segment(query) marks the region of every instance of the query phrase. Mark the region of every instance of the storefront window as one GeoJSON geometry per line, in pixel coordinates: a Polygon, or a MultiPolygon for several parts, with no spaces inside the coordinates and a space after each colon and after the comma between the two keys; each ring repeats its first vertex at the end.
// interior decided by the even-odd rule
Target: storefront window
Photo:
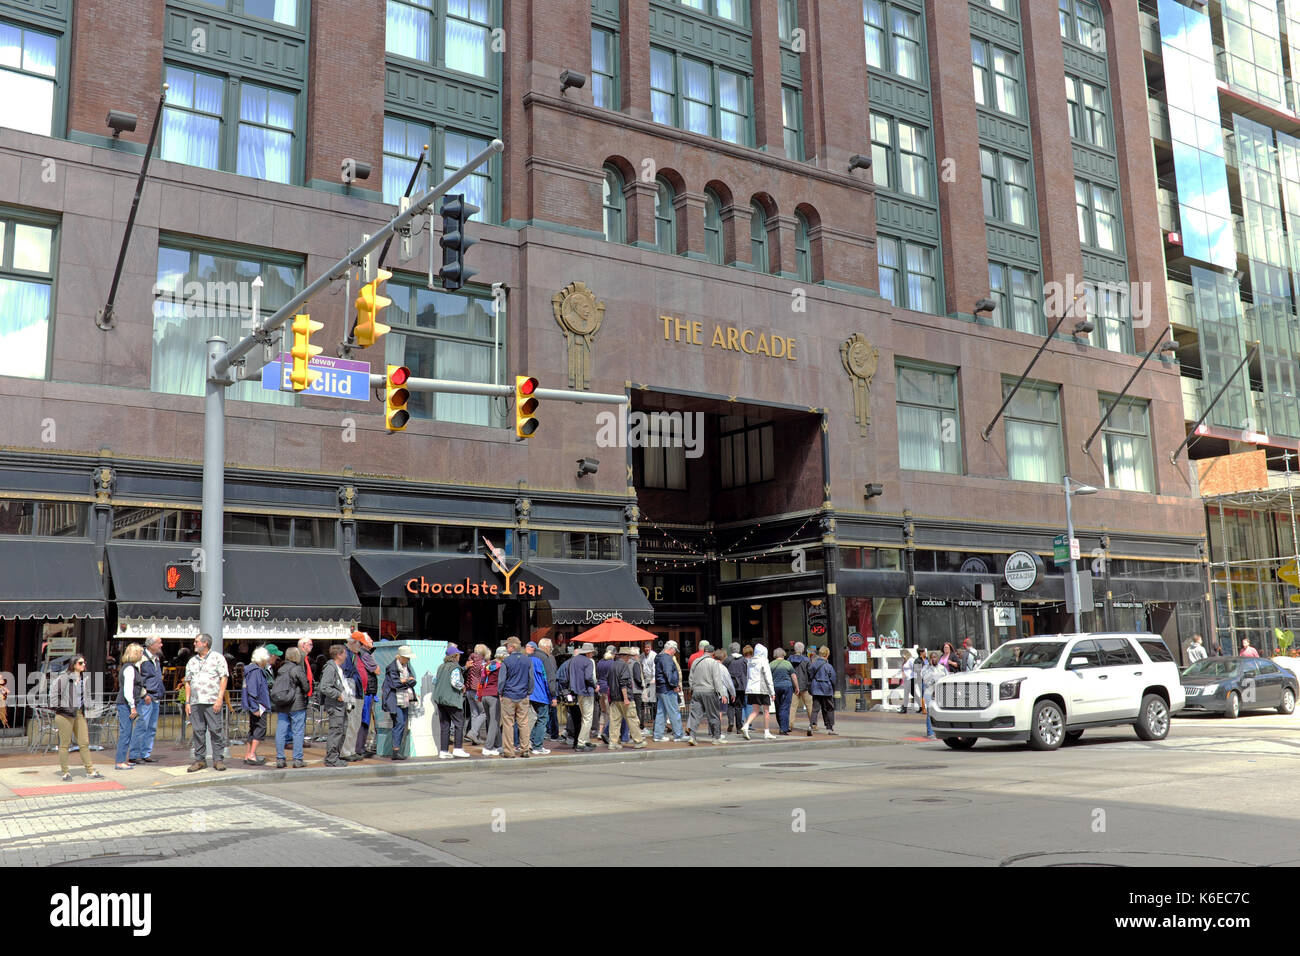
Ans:
{"type": "Polygon", "coordinates": [[[201,512],[197,510],[144,507],[116,507],[113,511],[111,535],[112,539],[177,542],[199,542],[201,534],[201,512]]]}
{"type": "Polygon", "coordinates": [[[81,503],[36,501],[24,499],[0,499],[0,535],[26,535],[72,537],[86,536],[87,505],[81,503]]]}
{"type": "Polygon", "coordinates": [[[552,531],[539,531],[534,533],[537,539],[534,548],[535,556],[541,558],[563,558],[564,533],[552,531]]]}
{"type": "Polygon", "coordinates": [[[395,529],[394,525],[388,522],[380,522],[358,521],[356,525],[356,547],[361,550],[394,550],[394,539],[395,529]]]}
{"type": "Polygon", "coordinates": [[[919,600],[917,608],[917,631],[915,643],[927,650],[940,650],[945,642],[954,642],[952,610],[947,601],[919,600]]]}

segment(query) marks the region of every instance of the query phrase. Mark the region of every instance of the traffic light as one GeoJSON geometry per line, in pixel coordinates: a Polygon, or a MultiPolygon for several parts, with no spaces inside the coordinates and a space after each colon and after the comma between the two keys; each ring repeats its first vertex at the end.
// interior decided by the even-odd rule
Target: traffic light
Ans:
{"type": "Polygon", "coordinates": [[[310,359],[322,352],[322,348],[311,344],[310,339],[312,333],[323,328],[323,323],[312,321],[308,314],[300,314],[295,316],[291,327],[293,335],[293,343],[291,351],[292,367],[290,378],[294,392],[306,389],[319,378],[321,373],[309,369],[310,359]]]}
{"type": "Polygon", "coordinates": [[[527,376],[515,376],[515,425],[517,438],[525,439],[534,434],[539,424],[536,414],[539,403],[535,393],[539,385],[537,378],[527,376]]]}
{"type": "Polygon", "coordinates": [[[478,241],[469,237],[466,230],[468,220],[481,209],[465,201],[464,194],[449,194],[443,198],[440,211],[443,220],[442,233],[439,242],[443,249],[443,265],[439,272],[445,291],[453,291],[462,288],[476,271],[465,266],[464,255],[468,248],[478,241]]]}
{"type": "Polygon", "coordinates": [[[386,379],[386,400],[385,413],[386,427],[389,433],[404,430],[410,418],[406,405],[409,400],[409,390],[404,387],[410,375],[409,369],[404,366],[388,365],[386,379]]]}
{"type": "Polygon", "coordinates": [[[381,311],[391,304],[391,299],[382,295],[379,286],[391,278],[392,274],[386,270],[379,268],[373,281],[362,285],[355,303],[357,317],[354,336],[357,346],[364,348],[373,345],[376,340],[390,331],[390,327],[379,322],[381,311]]]}

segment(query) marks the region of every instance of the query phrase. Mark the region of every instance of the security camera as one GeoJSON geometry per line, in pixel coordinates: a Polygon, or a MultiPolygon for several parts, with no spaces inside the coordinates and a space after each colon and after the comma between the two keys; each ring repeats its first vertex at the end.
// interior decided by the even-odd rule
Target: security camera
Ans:
{"type": "Polygon", "coordinates": [[[369,178],[372,169],[371,164],[346,157],[341,163],[342,182],[348,184],[355,180],[365,180],[369,178]]]}
{"type": "Polygon", "coordinates": [[[113,138],[118,138],[122,132],[132,132],[136,130],[138,121],[136,114],[111,109],[106,116],[106,125],[113,130],[113,138]]]}

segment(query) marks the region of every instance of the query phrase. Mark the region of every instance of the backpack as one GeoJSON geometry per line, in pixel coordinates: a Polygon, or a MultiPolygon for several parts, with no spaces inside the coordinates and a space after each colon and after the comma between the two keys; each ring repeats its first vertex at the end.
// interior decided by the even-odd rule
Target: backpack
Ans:
{"type": "Polygon", "coordinates": [[[277,674],[270,692],[270,699],[274,708],[288,708],[292,706],[296,697],[296,684],[292,670],[286,666],[277,674]]]}
{"type": "Polygon", "coordinates": [[[564,661],[559,667],[557,673],[557,686],[560,693],[563,694],[571,689],[569,678],[569,673],[572,657],[564,661]]]}
{"type": "Polygon", "coordinates": [[[798,680],[800,692],[810,692],[811,682],[811,676],[808,658],[803,655],[799,655],[804,658],[794,666],[794,673],[798,680]]]}

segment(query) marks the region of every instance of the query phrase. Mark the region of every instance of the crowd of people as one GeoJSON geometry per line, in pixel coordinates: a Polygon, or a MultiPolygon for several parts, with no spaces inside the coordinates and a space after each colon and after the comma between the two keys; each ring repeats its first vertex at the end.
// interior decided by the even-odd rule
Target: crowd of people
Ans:
{"type": "Polygon", "coordinates": [[[947,674],[973,670],[980,664],[979,655],[969,638],[962,641],[960,647],[954,647],[951,642],[945,642],[941,650],[903,649],[901,673],[902,713],[906,714],[913,705],[926,718],[926,739],[937,739],[933,731],[929,709],[934,696],[934,687],[938,680],[947,674]]]}

